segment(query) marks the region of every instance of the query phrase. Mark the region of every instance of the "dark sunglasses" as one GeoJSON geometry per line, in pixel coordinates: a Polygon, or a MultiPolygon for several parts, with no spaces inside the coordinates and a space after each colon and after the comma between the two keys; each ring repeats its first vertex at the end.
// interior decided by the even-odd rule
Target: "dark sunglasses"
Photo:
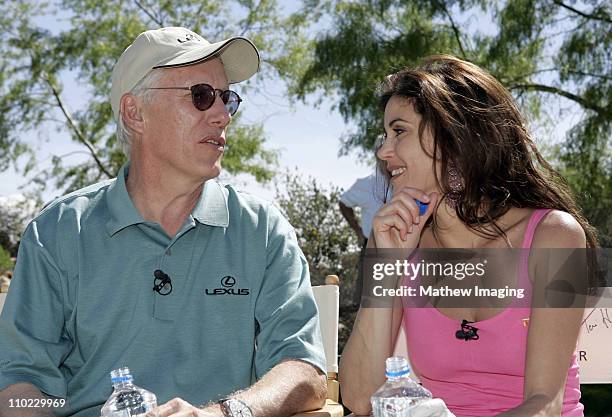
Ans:
{"type": "Polygon", "coordinates": [[[214,89],[211,85],[202,83],[203,84],[197,84],[190,87],[152,87],[146,89],[159,90],[185,90],[190,91],[193,104],[198,111],[205,111],[212,107],[218,94],[230,115],[235,115],[242,100],[236,92],[231,90],[226,90],[214,89]]]}

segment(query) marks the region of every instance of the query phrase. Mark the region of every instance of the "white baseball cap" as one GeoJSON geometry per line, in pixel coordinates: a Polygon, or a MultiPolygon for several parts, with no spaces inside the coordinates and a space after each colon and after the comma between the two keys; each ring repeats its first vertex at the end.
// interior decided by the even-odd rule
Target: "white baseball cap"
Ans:
{"type": "Polygon", "coordinates": [[[112,73],[111,104],[115,120],[118,120],[121,97],[133,89],[139,81],[147,75],[152,69],[193,65],[214,56],[218,56],[222,61],[229,84],[247,80],[258,71],[260,62],[259,53],[254,44],[249,40],[243,37],[234,37],[212,44],[191,30],[180,27],[164,27],[164,28],[146,31],[140,34],[131,45],[126,48],[115,65],[112,73]]]}

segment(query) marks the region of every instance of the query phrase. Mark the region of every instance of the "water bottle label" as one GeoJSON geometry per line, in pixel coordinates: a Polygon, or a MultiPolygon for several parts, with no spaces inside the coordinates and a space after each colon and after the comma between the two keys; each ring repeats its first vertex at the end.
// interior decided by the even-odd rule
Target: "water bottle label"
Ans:
{"type": "Polygon", "coordinates": [[[156,406],[152,404],[143,403],[137,407],[132,408],[129,413],[129,417],[134,417],[141,416],[152,410],[156,406]]]}
{"type": "Polygon", "coordinates": [[[100,417],[131,417],[129,413],[129,411],[124,409],[125,410],[118,410],[105,414],[104,414],[100,417]]]}

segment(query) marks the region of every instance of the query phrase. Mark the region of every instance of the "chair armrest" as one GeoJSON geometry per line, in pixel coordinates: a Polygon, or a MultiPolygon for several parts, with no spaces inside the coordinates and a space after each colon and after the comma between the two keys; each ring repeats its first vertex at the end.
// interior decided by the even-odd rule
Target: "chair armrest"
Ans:
{"type": "Polygon", "coordinates": [[[301,413],[293,415],[293,417],[343,417],[344,413],[343,406],[334,401],[327,399],[324,407],[320,409],[312,411],[306,412],[301,413]]]}

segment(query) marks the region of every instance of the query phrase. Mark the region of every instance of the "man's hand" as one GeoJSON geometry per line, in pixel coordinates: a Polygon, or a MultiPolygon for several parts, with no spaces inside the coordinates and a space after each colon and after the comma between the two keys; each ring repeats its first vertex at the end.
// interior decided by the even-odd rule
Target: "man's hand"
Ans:
{"type": "MultiPolygon", "coordinates": [[[[252,410],[254,417],[269,417],[293,415],[299,412],[316,409],[324,405],[326,393],[326,377],[315,367],[307,363],[296,360],[287,360],[280,363],[273,368],[260,380],[248,389],[229,396],[245,402],[252,410]]],[[[144,416],[149,417],[225,417],[219,404],[211,404],[202,409],[198,408],[179,398],[175,398],[157,407],[144,416]]]]}
{"type": "Polygon", "coordinates": [[[362,229],[358,219],[353,209],[347,206],[343,203],[339,202],[340,211],[342,215],[348,223],[351,228],[357,236],[360,245],[362,248],[365,240],[365,238],[363,235],[362,229]]]}
{"type": "Polygon", "coordinates": [[[364,246],[366,242],[365,243],[365,238],[361,232],[357,234],[358,242],[359,246],[362,247],[364,246]]]}
{"type": "Polygon", "coordinates": [[[224,417],[223,412],[218,404],[212,404],[202,409],[195,407],[186,401],[179,398],[175,398],[159,406],[144,416],[149,417],[224,417]]]}

